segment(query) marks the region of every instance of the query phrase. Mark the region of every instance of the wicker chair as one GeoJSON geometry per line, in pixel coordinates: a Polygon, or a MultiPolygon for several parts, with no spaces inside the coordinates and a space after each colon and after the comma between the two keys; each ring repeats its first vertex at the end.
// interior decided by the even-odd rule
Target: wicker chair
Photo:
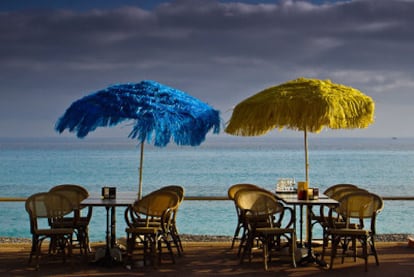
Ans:
{"type": "Polygon", "coordinates": [[[173,215],[179,203],[179,198],[175,192],[158,190],[151,193],[136,201],[133,205],[128,207],[125,211],[125,218],[127,226],[126,230],[127,238],[127,257],[126,262],[131,263],[135,249],[143,249],[143,259],[145,265],[148,257],[155,268],[161,261],[163,245],[167,248],[173,263],[175,263],[174,255],[172,250],[171,241],[171,227],[173,219],[173,215]],[[156,257],[158,251],[158,264],[156,257]]]}
{"type": "MultiPolygon", "coordinates": [[[[323,194],[329,197],[334,199],[334,195],[339,191],[345,189],[356,189],[359,187],[353,184],[337,184],[332,186],[331,186],[324,191],[323,194]]],[[[319,214],[312,214],[313,225],[314,224],[319,223],[323,223],[326,221],[327,211],[327,207],[321,205],[320,209],[319,214]]]]}
{"type": "Polygon", "coordinates": [[[240,238],[239,235],[240,231],[244,232],[243,227],[243,223],[244,221],[242,217],[241,211],[237,205],[235,201],[235,196],[238,191],[244,189],[258,189],[259,187],[253,184],[233,184],[228,190],[228,198],[234,202],[237,215],[237,223],[236,227],[232,241],[231,248],[233,248],[236,240],[241,240],[241,236],[240,238]]]}
{"type": "Polygon", "coordinates": [[[174,245],[176,246],[177,251],[180,256],[184,250],[182,244],[178,229],[176,222],[177,212],[178,214],[178,209],[184,199],[184,197],[185,191],[183,187],[176,185],[169,185],[161,188],[160,190],[169,191],[171,191],[177,194],[179,198],[179,202],[176,209],[173,211],[173,215],[171,225],[171,230],[170,230],[174,245]]]}
{"type": "Polygon", "coordinates": [[[296,267],[295,251],[296,245],[296,234],[293,225],[294,218],[292,209],[284,206],[279,202],[275,198],[271,193],[261,190],[244,189],[239,191],[234,198],[243,215],[244,227],[247,231],[247,236],[240,259],[242,264],[247,254],[251,262],[252,250],[254,242],[257,239],[261,244],[263,251],[264,269],[268,270],[268,264],[271,260],[272,250],[281,250],[287,246],[292,260],[292,265],[296,267]]]}
{"type": "MultiPolygon", "coordinates": [[[[316,225],[320,225],[322,229],[323,235],[323,243],[326,247],[327,240],[326,235],[326,230],[329,226],[328,218],[328,214],[331,207],[321,205],[318,213],[314,213],[313,210],[311,216],[312,224],[312,228],[316,225]]],[[[332,186],[331,186],[324,191],[323,194],[333,199],[338,200],[339,197],[341,197],[341,190],[344,194],[348,191],[360,189],[356,185],[352,184],[337,184],[332,186]]]]}
{"type": "Polygon", "coordinates": [[[375,245],[375,238],[376,230],[375,230],[377,214],[382,210],[384,205],[382,198],[375,194],[364,191],[356,191],[348,194],[339,199],[340,204],[337,210],[338,215],[342,217],[346,223],[340,222],[335,225],[336,219],[331,220],[333,226],[327,229],[327,236],[331,238],[332,244],[330,267],[332,270],[334,261],[337,254],[337,250],[338,246],[342,245],[342,263],[348,251],[350,248],[353,252],[354,261],[358,257],[365,259],[365,271],[368,271],[368,256],[372,254],[375,258],[376,264],[379,265],[379,261],[375,245]],[[356,242],[360,243],[362,250],[362,254],[358,255],[356,242]],[[370,252],[368,252],[368,245],[370,248],[370,252]],[[348,246],[352,243],[351,247],[348,246]]]}
{"type": "Polygon", "coordinates": [[[63,195],[55,193],[42,192],[31,195],[25,202],[25,208],[29,215],[30,223],[30,231],[32,235],[32,243],[29,260],[29,264],[31,264],[34,255],[36,258],[36,269],[39,269],[39,258],[41,255],[42,242],[46,239],[50,239],[49,248],[49,254],[57,254],[62,255],[64,263],[66,261],[66,257],[70,257],[72,253],[71,240],[73,232],[73,228],[54,228],[53,225],[62,220],[63,217],[73,211],[73,207],[69,200],[63,195]]]}
{"type": "Polygon", "coordinates": [[[79,185],[73,184],[63,184],[52,187],[49,191],[61,194],[68,198],[71,202],[74,208],[74,212],[72,217],[66,217],[54,227],[71,228],[75,229],[76,239],[72,239],[72,247],[78,246],[81,253],[87,254],[90,253],[89,232],[89,224],[91,219],[92,213],[92,207],[90,206],[87,208],[80,206],[81,202],[89,196],[88,191],[83,187],[79,185]],[[86,213],[81,214],[84,209],[87,209],[86,213]]]}

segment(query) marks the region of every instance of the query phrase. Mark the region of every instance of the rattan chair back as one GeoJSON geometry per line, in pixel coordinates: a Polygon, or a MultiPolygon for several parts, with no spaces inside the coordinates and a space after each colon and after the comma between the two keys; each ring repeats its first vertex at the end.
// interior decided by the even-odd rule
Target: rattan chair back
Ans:
{"type": "Polygon", "coordinates": [[[53,221],[57,221],[61,219],[65,216],[73,212],[73,206],[69,199],[61,194],[55,193],[41,192],[30,196],[26,201],[25,206],[26,211],[29,213],[31,222],[31,227],[33,227],[32,231],[38,230],[37,219],[45,218],[53,221]]]}
{"type": "Polygon", "coordinates": [[[237,192],[235,197],[235,201],[238,207],[243,211],[248,214],[261,215],[269,215],[277,213],[283,211],[283,205],[279,202],[276,199],[271,193],[261,190],[248,189],[244,189],[237,192]]]}
{"type": "MultiPolygon", "coordinates": [[[[382,198],[374,193],[370,193],[366,191],[355,191],[347,194],[338,199],[339,203],[339,207],[337,208],[337,212],[347,219],[347,223],[353,219],[361,220],[370,219],[375,224],[375,219],[378,213],[383,209],[384,205],[382,198]]],[[[371,231],[375,231],[375,228],[371,231]]]]}
{"type": "Polygon", "coordinates": [[[230,200],[234,200],[236,194],[239,190],[246,189],[254,189],[259,188],[257,185],[245,183],[241,183],[239,184],[235,184],[231,186],[228,190],[228,197],[230,200]]]}
{"type": "Polygon", "coordinates": [[[324,194],[327,196],[332,198],[332,195],[336,193],[338,191],[343,189],[358,188],[358,186],[353,184],[335,184],[326,189],[323,193],[324,194]]]}
{"type": "Polygon", "coordinates": [[[79,209],[80,207],[80,203],[89,196],[89,192],[83,187],[79,185],[73,184],[61,184],[63,185],[58,185],[51,188],[49,191],[59,193],[64,195],[71,201],[74,208],[79,209]]]}

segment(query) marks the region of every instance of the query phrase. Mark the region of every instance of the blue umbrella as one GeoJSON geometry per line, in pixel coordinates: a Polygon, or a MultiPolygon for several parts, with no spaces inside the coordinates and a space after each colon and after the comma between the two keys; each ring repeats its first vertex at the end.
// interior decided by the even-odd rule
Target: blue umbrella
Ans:
{"type": "Polygon", "coordinates": [[[198,146],[204,141],[207,133],[212,129],[217,134],[220,130],[220,121],[219,112],[203,102],[179,90],[166,86],[154,81],[145,80],[139,83],[118,84],[96,92],[73,102],[56,124],[55,129],[61,134],[66,128],[71,132],[75,132],[78,138],[83,138],[98,127],[110,127],[126,121],[133,121],[133,127],[128,137],[138,140],[141,144],[141,152],[139,174],[139,185],[138,198],[141,199],[142,189],[142,173],[144,142],[151,143],[159,147],[164,147],[172,140],[178,145],[185,145],[198,146]]]}

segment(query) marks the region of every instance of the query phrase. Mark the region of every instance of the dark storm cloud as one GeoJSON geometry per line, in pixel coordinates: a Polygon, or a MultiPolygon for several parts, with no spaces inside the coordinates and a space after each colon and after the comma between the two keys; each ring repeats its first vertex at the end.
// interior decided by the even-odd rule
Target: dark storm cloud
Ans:
{"type": "MultiPolygon", "coordinates": [[[[220,3],[216,1],[182,0],[160,4],[150,11],[131,6],[114,9],[21,11],[0,12],[0,92],[4,101],[0,104],[0,114],[3,118],[17,109],[12,106],[19,102],[23,94],[28,99],[39,99],[32,102],[43,117],[56,117],[75,99],[93,90],[102,88],[112,83],[139,81],[143,79],[154,79],[187,91],[224,111],[243,98],[260,89],[301,76],[323,78],[354,86],[373,96],[379,102],[414,103],[411,92],[414,87],[412,80],[414,60],[412,53],[414,34],[414,3],[410,1],[371,0],[340,2],[332,4],[317,5],[301,1],[280,1],[275,4],[220,3]]],[[[21,114],[31,113],[29,105],[21,114]]]]}

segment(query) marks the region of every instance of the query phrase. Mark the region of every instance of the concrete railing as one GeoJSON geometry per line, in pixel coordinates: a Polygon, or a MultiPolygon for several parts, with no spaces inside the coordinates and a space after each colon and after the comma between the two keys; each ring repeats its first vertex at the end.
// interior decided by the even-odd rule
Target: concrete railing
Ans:
{"type": "MultiPolygon", "coordinates": [[[[231,200],[226,196],[185,196],[184,200],[191,201],[218,201],[231,200]]],[[[384,196],[382,197],[384,201],[410,201],[414,200],[414,196],[384,196]]],[[[0,202],[22,202],[26,201],[26,197],[0,197],[0,202]]]]}

